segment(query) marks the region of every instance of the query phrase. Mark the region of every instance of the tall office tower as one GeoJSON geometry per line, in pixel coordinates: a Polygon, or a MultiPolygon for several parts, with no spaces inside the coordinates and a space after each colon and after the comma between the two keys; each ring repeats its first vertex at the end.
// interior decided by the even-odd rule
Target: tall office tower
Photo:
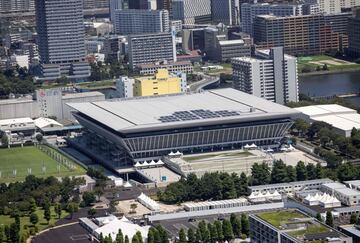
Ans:
{"type": "Polygon", "coordinates": [[[320,9],[320,13],[331,14],[341,13],[342,11],[342,9],[349,9],[356,6],[360,6],[360,0],[305,0],[305,3],[313,3],[318,4],[320,9]]]}
{"type": "Polygon", "coordinates": [[[127,9],[125,10],[116,10],[115,13],[114,21],[113,21],[115,33],[124,35],[131,34],[158,33],[159,32],[170,32],[169,15],[167,10],[153,10],[131,9],[127,9]]]}
{"type": "Polygon", "coordinates": [[[234,83],[234,87],[237,89],[245,92],[280,104],[284,104],[291,101],[298,102],[298,84],[297,61],[296,57],[294,57],[284,54],[283,47],[276,47],[269,50],[256,51],[255,57],[241,57],[232,59],[232,63],[234,83]]]}
{"type": "Polygon", "coordinates": [[[148,9],[148,0],[130,0],[128,1],[129,5],[129,9],[148,9]]]}
{"type": "Polygon", "coordinates": [[[240,23],[240,10],[239,1],[237,0],[211,0],[211,5],[212,21],[216,23],[222,23],[228,25],[239,25],[240,23]]]}
{"type": "Polygon", "coordinates": [[[134,70],[138,64],[145,64],[157,62],[165,60],[171,62],[176,62],[176,48],[175,37],[174,33],[155,33],[157,34],[131,35],[130,35],[128,39],[128,46],[130,69],[134,70]]]}
{"type": "Polygon", "coordinates": [[[210,23],[211,21],[211,0],[173,0],[172,5],[172,11],[173,11],[172,15],[173,19],[180,20],[182,20],[184,24],[206,23],[210,23]]]}
{"type": "Polygon", "coordinates": [[[347,47],[346,24],[348,17],[346,14],[341,14],[337,15],[308,15],[300,16],[278,17],[270,15],[259,15],[254,20],[254,41],[256,45],[265,48],[283,46],[286,53],[293,55],[312,55],[323,54],[328,51],[341,51],[342,49],[347,47]]]}
{"type": "Polygon", "coordinates": [[[0,0],[0,12],[7,13],[15,12],[34,11],[34,0],[0,0]]]}
{"type": "Polygon", "coordinates": [[[359,9],[355,9],[353,15],[354,16],[349,19],[348,27],[349,43],[348,49],[349,55],[353,56],[354,57],[360,57],[360,27],[359,29],[360,23],[360,7],[359,9]]]}
{"type": "Polygon", "coordinates": [[[165,9],[169,11],[169,14],[173,13],[172,12],[172,0],[156,0],[157,2],[157,8],[160,9],[165,9]]]}
{"type": "Polygon", "coordinates": [[[115,14],[116,10],[119,10],[128,9],[128,0],[110,0],[109,4],[110,8],[109,10],[110,14],[110,19],[113,23],[115,20],[115,14]]]}
{"type": "Polygon", "coordinates": [[[63,76],[68,76],[76,81],[84,80],[90,76],[90,67],[85,61],[85,52],[83,14],[83,7],[82,0],[36,0],[36,18],[40,59],[42,67],[42,75],[41,79],[48,81],[54,80],[63,76]]]}
{"type": "Polygon", "coordinates": [[[245,3],[241,5],[241,19],[242,31],[249,34],[253,34],[253,24],[254,18],[258,15],[268,15],[270,14],[276,16],[295,16],[302,15],[302,5],[295,5],[283,4],[275,5],[266,3],[260,4],[251,4],[245,3]]]}
{"type": "Polygon", "coordinates": [[[83,7],[84,9],[88,9],[105,8],[109,8],[109,0],[83,0],[83,7]]]}

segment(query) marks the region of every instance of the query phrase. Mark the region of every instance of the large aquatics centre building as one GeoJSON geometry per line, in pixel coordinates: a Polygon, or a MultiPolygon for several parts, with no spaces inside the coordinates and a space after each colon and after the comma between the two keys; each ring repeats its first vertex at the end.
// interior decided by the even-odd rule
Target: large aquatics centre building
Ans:
{"type": "Polygon", "coordinates": [[[112,155],[115,162],[123,160],[118,156],[124,156],[124,153],[135,161],[147,158],[158,158],[171,152],[181,151],[183,154],[240,148],[245,145],[254,143],[259,146],[278,146],[279,142],[293,123],[293,119],[300,113],[295,110],[234,89],[227,88],[196,93],[134,98],[82,103],[67,104],[76,110],[73,114],[76,118],[85,128],[86,144],[92,146],[91,150],[97,153],[105,153],[112,155]]]}

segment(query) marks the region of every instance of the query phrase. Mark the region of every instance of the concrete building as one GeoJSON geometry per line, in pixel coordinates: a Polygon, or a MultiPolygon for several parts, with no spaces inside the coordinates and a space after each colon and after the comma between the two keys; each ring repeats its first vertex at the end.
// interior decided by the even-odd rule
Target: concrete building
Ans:
{"type": "Polygon", "coordinates": [[[265,48],[283,46],[286,53],[292,55],[313,55],[322,54],[328,51],[341,51],[342,49],[347,47],[347,38],[345,26],[348,18],[347,14],[340,14],[336,16],[332,15],[311,15],[282,17],[278,17],[271,15],[260,15],[254,18],[254,43],[259,46],[265,48]]]}
{"type": "Polygon", "coordinates": [[[343,9],[350,9],[356,6],[360,6],[360,0],[305,0],[306,4],[307,3],[315,4],[319,6],[320,13],[329,14],[334,14],[341,13],[343,9]]]}
{"type": "Polygon", "coordinates": [[[30,136],[34,134],[35,132],[35,124],[33,119],[26,117],[24,118],[20,118],[10,119],[0,120],[0,131],[4,132],[17,133],[21,132],[22,133],[26,136],[30,136]]]}
{"type": "Polygon", "coordinates": [[[45,81],[52,81],[63,76],[67,76],[75,81],[82,81],[87,79],[90,75],[90,66],[85,61],[85,41],[83,17],[83,4],[82,0],[36,0],[36,20],[40,60],[42,67],[41,77],[37,79],[45,81]]]}
{"type": "Polygon", "coordinates": [[[293,123],[292,119],[298,115],[296,111],[287,107],[232,89],[220,89],[198,93],[143,97],[113,101],[74,103],[68,105],[77,111],[72,113],[80,123],[87,128],[81,140],[76,141],[78,147],[87,154],[91,153],[96,156],[107,155],[106,160],[97,160],[105,164],[113,163],[119,167],[121,163],[128,165],[130,161],[143,161],[147,159],[158,159],[162,156],[167,155],[172,151],[179,151],[184,154],[193,153],[197,151],[212,151],[229,150],[250,143],[255,143],[259,146],[275,146],[283,137],[293,123]],[[91,144],[83,142],[91,140],[91,144]]]}
{"type": "Polygon", "coordinates": [[[110,20],[114,23],[115,19],[115,14],[116,10],[128,9],[127,2],[128,1],[122,0],[110,0],[109,3],[110,20]]]}
{"type": "Polygon", "coordinates": [[[239,1],[237,0],[211,0],[211,6],[212,22],[217,23],[222,23],[227,25],[231,25],[238,26],[240,23],[240,8],[239,1]]]}
{"type": "Polygon", "coordinates": [[[249,188],[249,192],[252,193],[262,193],[278,191],[278,192],[288,194],[294,194],[299,191],[306,190],[319,190],[323,184],[330,183],[334,182],[333,181],[333,180],[325,178],[323,179],[310,180],[284,183],[280,183],[264,185],[254,186],[250,186],[249,188]]]}
{"type": "Polygon", "coordinates": [[[184,209],[187,211],[199,211],[217,209],[221,210],[222,209],[226,208],[230,208],[246,206],[249,204],[247,199],[243,198],[239,198],[235,199],[225,200],[212,201],[184,203],[184,209]]]}
{"type": "Polygon", "coordinates": [[[120,98],[129,98],[134,96],[134,86],[135,80],[131,78],[124,76],[122,77],[120,77],[116,82],[116,89],[120,98]]]}
{"type": "Polygon", "coordinates": [[[193,66],[191,62],[189,61],[182,61],[174,62],[162,61],[160,62],[151,63],[145,64],[140,64],[136,66],[136,70],[139,74],[144,75],[154,75],[158,69],[166,69],[171,73],[179,73],[177,72],[186,73],[193,73],[193,66]]]}
{"type": "Polygon", "coordinates": [[[15,55],[15,54],[10,57],[11,62],[13,62],[20,67],[22,67],[28,69],[29,69],[29,56],[27,55],[15,55]]]}
{"type": "Polygon", "coordinates": [[[250,231],[250,236],[251,242],[258,243],[277,243],[281,242],[292,243],[296,243],[316,241],[323,242],[331,238],[331,242],[338,243],[353,243],[352,238],[320,222],[298,210],[286,209],[288,210],[283,210],[263,212],[249,215],[250,231]]]}
{"type": "Polygon", "coordinates": [[[125,9],[123,10],[116,10],[115,13],[113,22],[114,24],[114,30],[116,34],[126,35],[131,34],[158,33],[161,32],[170,32],[169,15],[167,10],[153,10],[131,9],[125,9]]]}
{"type": "Polygon", "coordinates": [[[302,4],[295,5],[287,4],[279,4],[259,3],[253,4],[249,3],[245,3],[241,5],[241,19],[242,31],[249,34],[253,34],[253,28],[254,20],[257,15],[270,15],[277,16],[295,16],[302,15],[302,4]]]}
{"type": "Polygon", "coordinates": [[[255,57],[247,57],[233,58],[232,62],[234,85],[235,88],[244,92],[281,104],[285,104],[292,101],[297,102],[299,98],[298,95],[298,84],[297,61],[296,57],[286,55],[281,47],[277,47],[269,50],[256,51],[255,57]]]}
{"type": "Polygon", "coordinates": [[[175,33],[155,33],[157,34],[131,35],[130,35],[128,39],[129,53],[129,59],[130,67],[133,71],[139,64],[145,64],[152,63],[165,60],[171,62],[176,62],[176,52],[175,33]]]}
{"type": "Polygon", "coordinates": [[[210,23],[211,21],[211,0],[173,0],[172,3],[173,19],[180,20],[182,20],[184,24],[192,24],[199,23],[197,24],[206,23],[210,23]]]}
{"type": "Polygon", "coordinates": [[[350,19],[349,17],[348,28],[348,35],[349,39],[348,52],[352,57],[360,57],[360,31],[359,27],[360,23],[360,9],[356,9],[354,12],[352,17],[350,19]]]}
{"type": "Polygon", "coordinates": [[[164,69],[159,69],[154,77],[150,77],[136,78],[134,85],[134,96],[152,96],[157,95],[174,94],[182,92],[182,87],[186,86],[186,80],[182,80],[182,79],[174,75],[169,74],[168,70],[164,69]],[[185,85],[181,83],[185,81],[185,85]]]}
{"type": "Polygon", "coordinates": [[[0,0],[0,12],[3,13],[10,13],[21,12],[34,11],[35,9],[34,4],[34,0],[0,0]]]}
{"type": "Polygon", "coordinates": [[[209,27],[205,29],[205,45],[206,57],[210,60],[220,62],[229,62],[233,58],[238,57],[251,56],[251,46],[244,42],[245,41],[240,39],[234,40],[228,40],[227,34],[219,34],[218,29],[209,27]]]}
{"type": "Polygon", "coordinates": [[[352,109],[335,104],[331,104],[327,105],[317,105],[294,108],[301,113],[300,117],[310,123],[317,121],[325,122],[331,125],[336,132],[341,135],[347,137],[351,137],[351,132],[353,128],[360,129],[360,114],[357,113],[357,111],[352,109]]]}
{"type": "Polygon", "coordinates": [[[337,199],[341,201],[341,203],[347,206],[353,206],[360,205],[360,191],[352,189],[347,187],[343,184],[336,182],[332,182],[334,183],[329,183],[321,185],[321,191],[325,192],[336,197],[337,199]]]}
{"type": "Polygon", "coordinates": [[[97,92],[92,92],[78,93],[68,94],[64,93],[59,89],[48,89],[44,90],[37,90],[35,96],[35,100],[31,97],[16,99],[0,100],[0,119],[10,119],[28,117],[32,118],[45,117],[56,117],[57,120],[68,120],[73,121],[75,120],[71,113],[72,110],[66,106],[66,103],[75,102],[98,101],[102,101],[106,99],[103,93],[97,92]]]}

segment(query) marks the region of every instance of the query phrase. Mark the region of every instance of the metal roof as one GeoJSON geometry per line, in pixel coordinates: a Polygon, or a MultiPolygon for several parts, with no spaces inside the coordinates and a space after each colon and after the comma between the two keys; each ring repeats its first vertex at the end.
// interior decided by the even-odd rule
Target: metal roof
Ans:
{"type": "Polygon", "coordinates": [[[190,127],[196,125],[214,125],[239,122],[245,122],[276,118],[287,118],[299,115],[298,111],[237,90],[228,88],[197,93],[192,93],[146,97],[140,97],[128,99],[119,99],[95,102],[77,103],[68,103],[69,106],[81,113],[94,119],[112,129],[123,132],[128,132],[144,130],[185,127],[190,127]],[[175,119],[170,121],[167,118],[165,122],[160,117],[170,117],[177,112],[191,112],[197,110],[205,110],[211,112],[216,112],[225,111],[233,112],[233,116],[208,117],[197,119],[191,119],[187,117],[180,121],[175,119]]]}

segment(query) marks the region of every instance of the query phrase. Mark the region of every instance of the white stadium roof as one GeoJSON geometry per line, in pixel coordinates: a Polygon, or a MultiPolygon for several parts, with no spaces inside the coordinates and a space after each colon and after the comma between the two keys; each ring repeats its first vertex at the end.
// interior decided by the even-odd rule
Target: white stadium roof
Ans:
{"type": "Polygon", "coordinates": [[[140,129],[152,129],[170,127],[187,127],[197,125],[213,125],[232,122],[242,122],[276,118],[283,118],[300,114],[295,110],[237,90],[228,88],[197,93],[132,98],[133,99],[121,99],[105,101],[81,103],[70,103],[69,106],[83,114],[101,123],[114,130],[125,132],[137,131],[140,129]],[[186,112],[185,116],[189,120],[179,119],[173,119],[177,116],[174,112],[179,113],[186,112]],[[195,112],[200,111],[205,112],[205,116],[199,115],[195,112]],[[219,115],[211,117],[214,113],[218,114],[225,111],[225,115],[219,115]]]}

